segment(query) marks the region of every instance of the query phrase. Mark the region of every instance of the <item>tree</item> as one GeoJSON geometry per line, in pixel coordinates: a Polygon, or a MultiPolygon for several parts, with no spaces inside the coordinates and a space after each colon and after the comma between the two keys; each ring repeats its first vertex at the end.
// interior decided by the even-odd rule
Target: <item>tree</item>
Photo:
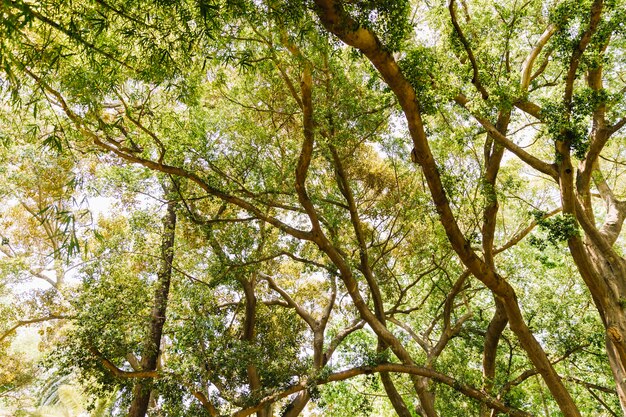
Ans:
{"type": "Polygon", "coordinates": [[[162,348],[163,368],[147,362],[134,371],[131,357],[139,353],[145,321],[131,317],[148,317],[146,288],[158,256],[136,236],[115,246],[102,240],[100,269],[84,269],[85,285],[78,301],[75,337],[62,361],[108,388],[128,393],[133,378],[155,378],[151,392],[163,399],[162,412],[270,416],[281,406],[283,415],[297,416],[324,385],[372,373],[379,374],[382,390],[397,415],[439,416],[466,409],[481,415],[580,414],[600,408],[615,414],[606,375],[609,364],[622,412],[626,413],[625,372],[624,264],[620,235],[625,215],[620,167],[624,156],[618,138],[623,124],[624,5],[619,1],[505,4],[454,2],[439,4],[402,1],[344,2],[339,0],[243,2],[128,3],[124,2],[29,3],[16,0],[3,5],[2,46],[5,92],[26,115],[47,105],[63,146],[82,153],[99,152],[107,165],[115,158],[173,178],[182,237],[169,264],[181,283],[174,286],[163,338],[152,333],[150,345],[162,348]],[[593,383],[570,368],[579,363],[597,372],[593,383]],[[606,360],[597,361],[599,325],[604,327],[606,360]],[[115,318],[117,302],[128,306],[128,319],[115,318]],[[360,346],[356,357],[349,355],[350,346],[360,346]],[[571,258],[563,259],[566,241],[571,258]],[[134,261],[123,253],[138,252],[134,261]],[[450,389],[465,395],[456,400],[450,389]]]}

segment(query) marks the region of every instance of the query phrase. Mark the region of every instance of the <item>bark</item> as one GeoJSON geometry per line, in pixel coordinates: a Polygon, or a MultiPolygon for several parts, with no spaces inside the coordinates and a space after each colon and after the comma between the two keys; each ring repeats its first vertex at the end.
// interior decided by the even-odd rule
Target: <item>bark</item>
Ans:
{"type": "MultiPolygon", "coordinates": [[[[161,246],[161,265],[157,275],[157,280],[150,320],[150,328],[144,344],[144,349],[140,363],[143,371],[156,371],[159,356],[163,329],[166,319],[166,314],[172,271],[172,265],[174,254],[174,248],[176,221],[176,201],[168,201],[167,206],[167,211],[162,220],[163,224],[163,234],[161,246]]],[[[151,394],[152,379],[140,379],[134,386],[132,399],[128,417],[144,417],[147,411],[151,394]]]]}
{"type": "MultiPolygon", "coordinates": [[[[244,279],[240,280],[244,290],[245,302],[245,314],[243,327],[243,333],[241,339],[250,343],[254,343],[256,335],[255,329],[256,321],[256,307],[257,301],[254,290],[256,285],[256,277],[253,273],[249,280],[244,279]]],[[[260,390],[262,386],[259,374],[256,366],[252,363],[247,363],[246,369],[249,385],[252,392],[260,390]]],[[[267,417],[271,416],[271,403],[256,412],[257,417],[267,417]]]]}
{"type": "MultiPolygon", "coordinates": [[[[567,417],[580,417],[580,413],[576,405],[549,361],[547,356],[525,322],[519,307],[514,289],[500,276],[477,256],[459,228],[451,209],[440,177],[438,168],[431,151],[421,117],[420,109],[414,89],[402,74],[392,55],[383,48],[378,39],[370,30],[361,26],[346,13],[341,2],[332,0],[316,0],[317,12],[324,27],[347,44],[360,50],[372,63],[398,99],[407,120],[410,134],[413,142],[417,163],[421,166],[441,223],[452,246],[466,267],[496,295],[503,301],[512,331],[516,334],[523,348],[544,379],[563,414],[567,417]]],[[[371,327],[381,335],[386,329],[380,329],[380,325],[371,327]]],[[[355,304],[359,309],[359,302],[355,299],[355,304]]]]}
{"type": "Polygon", "coordinates": [[[620,357],[619,353],[615,344],[607,333],[606,339],[606,348],[610,366],[613,374],[614,379],[616,382],[616,389],[623,414],[626,415],[626,368],[620,357]]]}
{"type": "MultiPolygon", "coordinates": [[[[622,306],[623,300],[626,300],[626,282],[620,268],[614,264],[623,262],[623,258],[618,258],[610,262],[606,259],[607,254],[600,251],[588,241],[587,247],[591,265],[598,272],[588,279],[595,278],[601,280],[597,285],[604,287],[601,292],[592,292],[595,304],[601,315],[606,331],[605,343],[609,362],[615,382],[618,396],[622,410],[626,416],[626,314],[622,306]]],[[[575,261],[580,259],[575,256],[575,261]]]]}
{"type": "MultiPolygon", "coordinates": [[[[380,377],[387,396],[399,417],[410,417],[411,414],[401,396],[397,390],[391,378],[391,375],[387,372],[380,372],[380,377]]],[[[421,402],[421,396],[420,399],[421,402]]]]}
{"type": "MultiPolygon", "coordinates": [[[[368,285],[373,302],[376,317],[384,327],[386,324],[386,318],[383,301],[380,289],[370,265],[367,246],[362,228],[357,206],[340,158],[332,144],[330,147],[334,163],[340,190],[348,205],[348,209],[350,213],[351,221],[359,245],[360,265],[360,269],[364,276],[368,285]]],[[[410,417],[411,415],[401,396],[398,392],[389,374],[381,371],[380,376],[386,393],[399,417],[410,417]]],[[[427,387],[427,383],[414,384],[419,387],[418,392],[421,401],[422,397],[428,398],[430,404],[424,407],[426,416],[429,417],[437,417],[434,407],[434,395],[427,396],[423,395],[423,390],[427,387]]],[[[387,347],[386,343],[379,337],[377,349],[378,353],[384,351],[387,347]]]]}
{"type": "Polygon", "coordinates": [[[425,417],[436,416],[438,415],[435,408],[435,396],[433,392],[429,389],[429,379],[421,376],[418,380],[417,388],[416,388],[420,404],[419,405],[418,413],[425,417]]]}
{"type": "Polygon", "coordinates": [[[310,399],[310,395],[309,395],[308,391],[304,390],[299,393],[294,400],[292,400],[283,413],[281,417],[295,417],[299,416],[302,411],[307,404],[310,399]]]}
{"type": "MultiPolygon", "coordinates": [[[[567,181],[561,181],[562,198],[572,198],[570,194],[574,194],[575,200],[570,202],[569,212],[575,215],[585,234],[584,238],[576,236],[569,239],[570,250],[577,267],[590,292],[606,330],[606,351],[613,374],[622,410],[626,416],[626,316],[622,303],[626,298],[626,260],[616,252],[613,247],[621,232],[626,215],[626,204],[617,199],[602,175],[598,161],[601,152],[615,130],[607,125],[606,117],[607,103],[599,103],[594,110],[590,142],[585,159],[579,164],[574,187],[567,181]],[[602,227],[597,228],[590,193],[592,178],[605,206],[606,214],[602,227]]],[[[571,100],[576,68],[582,56],[599,24],[603,6],[602,1],[596,0],[592,5],[589,25],[572,55],[566,86],[564,101],[567,105],[571,100]]],[[[599,66],[589,69],[586,80],[588,87],[595,91],[603,90],[603,67],[599,66]]],[[[597,54],[603,55],[608,46],[608,37],[606,43],[595,46],[597,54]]],[[[562,144],[563,152],[568,150],[562,144]]],[[[569,158],[565,158],[565,162],[569,164],[569,158]]]]}
{"type": "MultiPolygon", "coordinates": [[[[497,347],[501,336],[508,322],[504,306],[501,301],[495,298],[496,310],[492,319],[487,329],[484,342],[483,359],[483,391],[490,394],[493,388],[495,376],[496,360],[497,347]]],[[[489,417],[491,414],[491,410],[483,404],[481,404],[480,417],[489,417]]]]}
{"type": "MultiPolygon", "coordinates": [[[[496,218],[499,208],[498,198],[495,190],[497,177],[504,152],[504,148],[489,135],[485,145],[485,170],[484,181],[487,187],[485,191],[486,204],[483,213],[483,224],[482,231],[484,260],[491,268],[495,268],[494,257],[494,240],[496,225],[496,218]]],[[[498,343],[508,321],[504,304],[495,296],[496,311],[487,329],[484,342],[483,361],[483,389],[489,394],[493,387],[498,343]]],[[[505,136],[510,118],[510,111],[500,113],[496,125],[498,131],[505,136]]],[[[481,404],[480,417],[489,417],[491,411],[485,404],[481,404]]]]}

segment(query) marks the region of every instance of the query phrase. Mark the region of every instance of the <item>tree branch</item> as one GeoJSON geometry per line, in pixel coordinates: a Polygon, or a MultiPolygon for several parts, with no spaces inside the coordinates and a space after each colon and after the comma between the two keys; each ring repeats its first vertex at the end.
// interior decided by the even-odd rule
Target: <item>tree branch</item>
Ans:
{"type": "Polygon", "coordinates": [[[159,371],[154,370],[140,371],[125,371],[120,369],[114,364],[109,360],[102,355],[95,347],[89,345],[89,351],[100,361],[102,365],[116,377],[125,379],[134,378],[158,378],[161,376],[159,371]]]}
{"type": "Polygon", "coordinates": [[[492,397],[473,387],[451,377],[428,368],[397,364],[381,364],[379,365],[358,367],[330,374],[328,377],[316,379],[311,381],[305,380],[297,384],[293,385],[282,391],[263,398],[257,405],[233,413],[231,417],[245,417],[261,409],[267,405],[293,394],[307,389],[311,386],[346,380],[361,375],[365,375],[382,372],[388,372],[399,373],[422,376],[449,386],[470,398],[486,404],[491,408],[499,412],[515,417],[533,417],[529,413],[508,406],[501,401],[492,397]]]}
{"type": "Polygon", "coordinates": [[[4,340],[19,328],[21,327],[52,320],[60,320],[71,319],[71,316],[57,315],[53,314],[45,317],[29,319],[19,321],[10,328],[0,335],[0,343],[4,340]]]}
{"type": "Polygon", "coordinates": [[[475,86],[477,90],[481,93],[483,100],[487,100],[489,96],[488,92],[486,90],[482,85],[479,74],[478,65],[477,63],[470,45],[467,39],[464,35],[460,26],[458,23],[455,11],[455,0],[450,0],[448,9],[450,14],[452,23],[454,27],[455,31],[465,50],[472,66],[473,73],[473,77],[471,81],[475,86]]]}
{"type": "Polygon", "coordinates": [[[575,80],[578,67],[580,63],[580,59],[584,53],[593,35],[596,31],[599,23],[603,7],[603,0],[595,0],[592,5],[589,25],[574,50],[571,57],[568,71],[566,77],[565,86],[564,101],[568,106],[572,100],[573,92],[573,85],[575,80]]]}
{"type": "Polygon", "coordinates": [[[556,180],[558,179],[558,173],[554,166],[543,161],[529,153],[502,134],[498,130],[494,125],[485,118],[469,110],[467,106],[468,101],[466,97],[460,94],[455,97],[456,103],[470,112],[475,119],[483,126],[494,139],[520,159],[536,170],[545,174],[556,180]]]}
{"type": "Polygon", "coordinates": [[[534,63],[544,47],[556,31],[557,27],[553,24],[550,24],[540,37],[535,47],[531,51],[525,60],[522,66],[521,73],[520,88],[522,92],[527,92],[531,80],[531,76],[534,63]]]}

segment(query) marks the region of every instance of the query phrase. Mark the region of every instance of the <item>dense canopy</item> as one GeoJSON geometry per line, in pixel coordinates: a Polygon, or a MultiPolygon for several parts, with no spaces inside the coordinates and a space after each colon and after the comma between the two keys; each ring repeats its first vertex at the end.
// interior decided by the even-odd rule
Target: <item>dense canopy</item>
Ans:
{"type": "Polygon", "coordinates": [[[622,228],[626,215],[626,3],[622,0],[450,0],[446,2],[414,0],[3,0],[0,4],[0,402],[0,414],[27,416],[349,416],[626,416],[626,249],[622,228]]]}

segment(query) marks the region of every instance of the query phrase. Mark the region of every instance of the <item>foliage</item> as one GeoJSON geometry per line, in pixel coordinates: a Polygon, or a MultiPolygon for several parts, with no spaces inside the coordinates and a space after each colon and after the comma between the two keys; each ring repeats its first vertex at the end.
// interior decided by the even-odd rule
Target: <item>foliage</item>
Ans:
{"type": "Polygon", "coordinates": [[[623,134],[626,7],[623,1],[491,2],[224,0],[148,1],[107,0],[62,2],[16,0],[0,4],[0,197],[0,366],[0,402],[35,415],[53,412],[123,415],[147,392],[150,416],[259,415],[391,415],[452,416],[526,412],[536,415],[597,415],[626,407],[613,390],[626,366],[611,355],[626,338],[622,224],[626,217],[623,134]],[[42,381],[34,358],[15,349],[26,327],[35,327],[47,372],[73,383],[42,381]],[[378,372],[386,366],[401,366],[402,372],[378,372]]]}

